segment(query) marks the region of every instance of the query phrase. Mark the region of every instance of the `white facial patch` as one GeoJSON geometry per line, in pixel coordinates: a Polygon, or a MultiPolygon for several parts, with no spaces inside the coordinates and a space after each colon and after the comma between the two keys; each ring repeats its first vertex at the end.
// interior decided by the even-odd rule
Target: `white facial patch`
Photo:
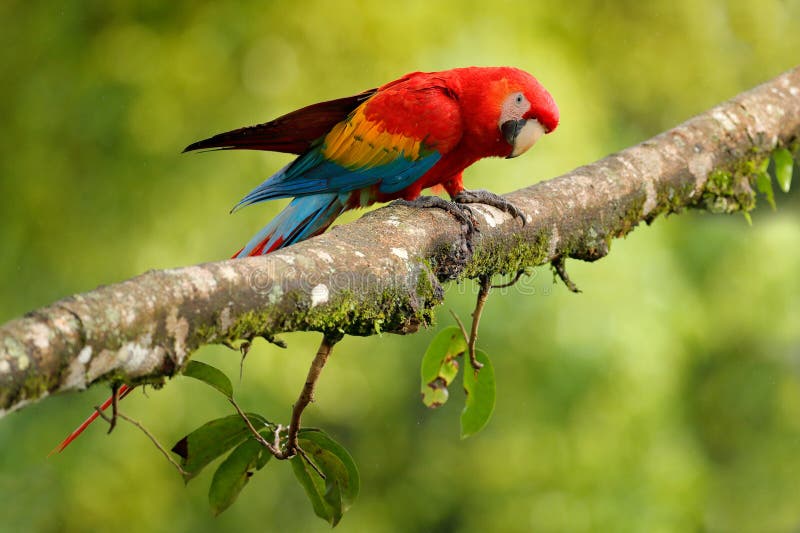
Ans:
{"type": "Polygon", "coordinates": [[[531,105],[530,103],[522,92],[518,92],[508,96],[503,103],[501,110],[501,114],[498,126],[507,121],[519,119],[530,109],[531,105]]]}
{"type": "Polygon", "coordinates": [[[516,137],[510,157],[516,157],[524,153],[534,145],[545,132],[544,127],[535,119],[528,119],[525,124],[516,137]]]}

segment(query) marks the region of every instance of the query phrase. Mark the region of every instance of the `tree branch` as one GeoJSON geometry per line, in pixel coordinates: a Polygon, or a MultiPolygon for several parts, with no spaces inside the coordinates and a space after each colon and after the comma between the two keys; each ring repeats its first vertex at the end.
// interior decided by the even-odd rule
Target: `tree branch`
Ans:
{"type": "Polygon", "coordinates": [[[0,414],[55,392],[82,389],[98,381],[154,382],[179,372],[192,352],[202,345],[291,331],[313,330],[331,334],[371,335],[379,331],[406,334],[430,323],[435,306],[442,301],[441,281],[517,272],[525,267],[542,265],[562,256],[592,261],[606,255],[612,239],[629,233],[640,221],[650,222],[660,214],[679,211],[687,207],[725,213],[751,209],[755,203],[754,182],[757,166],[777,146],[787,146],[797,155],[800,140],[800,69],[796,68],[652,139],[556,178],[512,193],[506,197],[528,215],[525,227],[494,208],[474,204],[481,232],[476,239],[475,255],[464,265],[458,261],[459,224],[445,213],[394,206],[370,212],[359,220],[270,255],[146,273],[136,278],[59,301],[0,326],[0,414]]]}

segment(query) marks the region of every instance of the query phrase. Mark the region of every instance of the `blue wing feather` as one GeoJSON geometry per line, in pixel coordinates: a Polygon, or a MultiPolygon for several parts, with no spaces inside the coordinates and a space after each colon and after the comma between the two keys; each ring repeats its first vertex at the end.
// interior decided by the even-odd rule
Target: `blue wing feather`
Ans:
{"type": "Polygon", "coordinates": [[[248,194],[234,207],[233,211],[245,206],[273,199],[321,194],[350,192],[375,185],[379,185],[379,191],[386,194],[398,192],[411,185],[439,161],[441,155],[434,151],[428,155],[416,160],[411,160],[401,153],[398,157],[389,163],[376,166],[350,169],[328,160],[322,154],[319,146],[295,160],[265,181],[248,194]]]}

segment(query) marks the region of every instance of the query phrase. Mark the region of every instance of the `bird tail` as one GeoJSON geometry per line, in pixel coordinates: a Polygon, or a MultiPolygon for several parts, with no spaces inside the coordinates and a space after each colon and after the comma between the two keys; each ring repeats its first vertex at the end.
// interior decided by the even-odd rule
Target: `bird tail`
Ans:
{"type": "MultiPolygon", "coordinates": [[[[74,440],[95,420],[99,417],[99,411],[103,411],[109,407],[113,402],[113,394],[98,409],[100,410],[92,413],[88,418],[54,449],[48,454],[48,458],[52,454],[61,452],[74,440]]],[[[122,399],[130,393],[134,388],[122,384],[116,392],[118,400],[122,399]]]]}
{"type": "Polygon", "coordinates": [[[246,246],[236,253],[232,258],[263,255],[319,234],[325,231],[330,225],[347,207],[347,196],[339,193],[326,193],[297,197],[266,226],[248,242],[246,246]]]}

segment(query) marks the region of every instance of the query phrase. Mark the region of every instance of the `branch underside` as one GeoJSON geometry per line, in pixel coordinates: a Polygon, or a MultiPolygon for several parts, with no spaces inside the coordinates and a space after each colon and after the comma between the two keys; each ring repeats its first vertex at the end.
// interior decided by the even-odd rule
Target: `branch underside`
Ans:
{"type": "Polygon", "coordinates": [[[101,381],[137,383],[159,381],[178,372],[199,346],[292,331],[317,331],[333,335],[371,335],[379,332],[412,333],[431,322],[434,309],[444,298],[440,281],[508,274],[566,257],[592,261],[607,255],[612,238],[624,236],[642,221],[650,222],[659,215],[693,207],[721,214],[750,209],[755,205],[754,182],[758,166],[776,147],[785,146],[797,154],[800,144],[800,68],[796,68],[654,138],[558,177],[504,196],[527,215],[525,226],[493,207],[472,204],[479,226],[473,257],[464,264],[459,224],[444,212],[395,206],[375,210],[353,223],[269,255],[145,273],[133,279],[69,297],[0,326],[0,414],[55,392],[82,389],[101,381]]]}

